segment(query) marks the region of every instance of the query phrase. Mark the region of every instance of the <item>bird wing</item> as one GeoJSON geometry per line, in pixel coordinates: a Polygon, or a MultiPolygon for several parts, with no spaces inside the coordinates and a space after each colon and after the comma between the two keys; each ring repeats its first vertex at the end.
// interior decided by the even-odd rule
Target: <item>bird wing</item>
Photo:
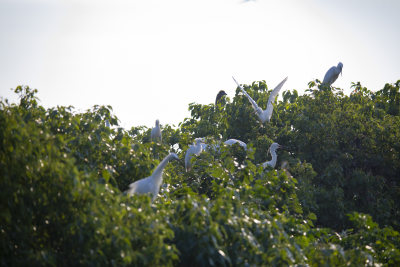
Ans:
{"type": "Polygon", "coordinates": [[[323,80],[323,84],[327,84],[330,85],[335,81],[332,81],[335,74],[336,67],[334,66],[330,68],[326,73],[323,80]]]}
{"type": "Polygon", "coordinates": [[[152,141],[156,141],[156,139],[159,139],[161,143],[162,141],[162,135],[161,128],[156,126],[157,127],[152,128],[150,137],[152,141]]]}
{"type": "Polygon", "coordinates": [[[230,145],[234,145],[232,144],[236,143],[236,140],[234,139],[229,139],[225,141],[224,144],[230,145]]]}
{"type": "Polygon", "coordinates": [[[253,109],[256,111],[260,109],[256,102],[250,97],[241,85],[237,82],[233,76],[232,75],[233,80],[234,80],[241,90],[245,95],[248,99],[252,105],[253,109]]]}
{"type": "Polygon", "coordinates": [[[140,193],[138,194],[148,193],[150,189],[150,183],[151,185],[150,177],[146,177],[146,178],[141,179],[130,184],[129,187],[130,189],[128,190],[133,192],[131,193],[140,193]]]}
{"type": "Polygon", "coordinates": [[[279,92],[281,89],[284,83],[287,81],[288,77],[287,77],[282,81],[274,88],[269,97],[268,102],[268,106],[271,102],[272,104],[275,100],[275,99],[279,93],[279,92]]]}
{"type": "Polygon", "coordinates": [[[264,170],[267,166],[273,167],[271,162],[273,161],[268,161],[266,163],[265,161],[262,165],[264,170]]]}
{"type": "Polygon", "coordinates": [[[246,143],[243,142],[243,141],[235,139],[229,139],[224,142],[224,143],[228,145],[232,145],[236,143],[237,143],[246,150],[247,150],[247,146],[246,143]]]}
{"type": "Polygon", "coordinates": [[[273,90],[270,95],[268,99],[267,106],[267,108],[265,112],[266,114],[266,119],[269,121],[272,115],[273,109],[273,103],[274,103],[276,98],[284,83],[287,81],[288,77],[287,77],[277,85],[273,90]]]}
{"type": "Polygon", "coordinates": [[[129,185],[129,189],[125,191],[128,194],[126,195],[131,195],[135,194],[138,186],[138,182],[140,181],[136,181],[130,184],[129,185]]]}

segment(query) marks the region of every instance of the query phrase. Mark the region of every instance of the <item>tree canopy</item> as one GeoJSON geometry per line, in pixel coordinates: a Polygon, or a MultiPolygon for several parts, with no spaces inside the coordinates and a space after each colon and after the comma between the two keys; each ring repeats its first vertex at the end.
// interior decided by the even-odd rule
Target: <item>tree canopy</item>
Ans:
{"type": "MultiPolygon", "coordinates": [[[[17,265],[50,265],[59,266],[92,265],[196,266],[293,265],[331,266],[344,265],[400,265],[400,80],[393,84],[386,84],[382,90],[373,92],[355,82],[351,95],[345,95],[342,89],[324,86],[317,80],[309,83],[309,89],[302,96],[295,90],[283,91],[282,100],[276,102],[270,123],[260,124],[248,101],[237,88],[234,98],[221,98],[217,105],[188,104],[191,115],[177,126],[162,125],[162,144],[150,141],[151,129],[141,126],[123,129],[110,106],[96,106],[82,113],[76,112],[72,106],[59,106],[47,109],[40,105],[37,91],[26,86],[18,86],[14,92],[19,95],[19,103],[9,103],[7,99],[0,100],[0,182],[1,192],[0,233],[0,264],[4,266],[17,265]],[[181,160],[169,163],[164,171],[164,180],[158,198],[152,204],[150,196],[142,195],[130,197],[123,193],[130,183],[150,175],[152,171],[169,152],[177,153],[181,160]],[[187,149],[196,137],[205,137],[206,144],[220,144],[220,149],[207,151],[192,158],[193,168],[186,173],[183,159],[187,149]],[[261,163],[269,160],[268,149],[273,142],[286,146],[287,150],[278,150],[278,163],[275,169],[262,169],[261,163]],[[245,141],[250,149],[244,151],[239,145],[225,146],[220,143],[231,138],[245,141]]],[[[270,91],[264,80],[243,86],[260,107],[265,107],[270,91]]]]}

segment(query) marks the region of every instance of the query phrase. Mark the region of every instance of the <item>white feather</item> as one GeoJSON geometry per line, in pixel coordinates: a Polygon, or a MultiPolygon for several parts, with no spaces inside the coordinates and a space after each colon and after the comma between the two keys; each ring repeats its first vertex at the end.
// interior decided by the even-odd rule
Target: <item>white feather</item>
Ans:
{"type": "Polygon", "coordinates": [[[269,166],[273,168],[275,167],[277,161],[277,157],[276,150],[281,147],[280,146],[278,143],[272,143],[268,151],[271,154],[272,158],[270,161],[265,162],[262,164],[263,168],[267,168],[265,167],[269,166]]]}
{"type": "Polygon", "coordinates": [[[273,110],[273,104],[283,85],[287,80],[289,78],[287,77],[274,88],[269,97],[267,103],[267,108],[266,110],[262,110],[257,104],[247,93],[241,85],[236,81],[234,77],[232,77],[243,93],[248,99],[256,113],[258,117],[262,123],[269,122],[271,118],[273,110]]]}
{"type": "Polygon", "coordinates": [[[156,127],[152,128],[151,133],[151,140],[157,142],[155,141],[160,141],[161,144],[162,140],[162,136],[161,129],[159,124],[159,120],[156,120],[155,126],[156,127]]]}
{"type": "Polygon", "coordinates": [[[325,75],[323,80],[323,84],[327,84],[329,86],[333,84],[337,79],[340,73],[342,73],[343,64],[340,61],[337,66],[334,66],[329,69],[325,75]]]}
{"type": "Polygon", "coordinates": [[[162,183],[162,178],[163,170],[168,162],[173,159],[178,159],[178,156],[174,153],[170,153],[169,155],[164,158],[154,171],[151,176],[144,178],[134,182],[129,185],[129,189],[125,192],[129,195],[138,194],[149,194],[149,192],[152,196],[152,201],[154,201],[158,194],[160,187],[162,183]]]}
{"type": "Polygon", "coordinates": [[[186,171],[189,171],[191,168],[192,167],[191,160],[193,156],[193,155],[197,155],[197,156],[207,148],[207,145],[203,143],[204,138],[196,138],[194,143],[193,144],[192,146],[191,144],[186,152],[185,159],[185,167],[186,171]]]}

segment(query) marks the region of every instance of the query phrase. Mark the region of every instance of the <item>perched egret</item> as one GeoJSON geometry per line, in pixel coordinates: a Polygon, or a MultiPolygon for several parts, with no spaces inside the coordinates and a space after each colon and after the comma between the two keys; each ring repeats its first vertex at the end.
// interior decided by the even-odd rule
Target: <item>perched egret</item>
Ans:
{"type": "Polygon", "coordinates": [[[155,127],[153,129],[152,127],[151,134],[151,140],[153,141],[157,141],[159,140],[161,144],[162,140],[162,135],[160,126],[158,118],[155,123],[155,127]]]}
{"type": "Polygon", "coordinates": [[[220,100],[223,96],[227,95],[225,91],[224,90],[220,90],[216,97],[215,104],[216,106],[220,100]]]}
{"type": "Polygon", "coordinates": [[[229,139],[225,141],[224,144],[228,145],[232,145],[236,143],[237,143],[241,146],[246,150],[247,150],[247,146],[246,143],[243,142],[243,141],[235,139],[229,139]]]}
{"type": "Polygon", "coordinates": [[[337,66],[333,66],[329,69],[325,75],[323,80],[323,84],[325,84],[329,86],[333,84],[337,79],[340,73],[341,75],[342,71],[343,65],[340,61],[337,66]]]}
{"type": "Polygon", "coordinates": [[[162,183],[162,176],[163,170],[167,164],[167,163],[173,159],[178,160],[178,156],[174,153],[170,153],[169,155],[164,158],[154,171],[151,176],[144,178],[134,182],[129,185],[129,189],[125,192],[130,196],[133,194],[146,194],[150,193],[152,196],[152,201],[154,201],[158,194],[160,187],[162,183]]]}
{"type": "Polygon", "coordinates": [[[270,166],[273,168],[274,168],[277,162],[277,157],[276,150],[282,147],[282,146],[277,143],[273,143],[268,150],[268,153],[266,154],[270,153],[272,157],[273,158],[269,161],[265,162],[262,164],[263,168],[267,168],[265,167],[270,166]]]}
{"type": "Polygon", "coordinates": [[[207,145],[203,143],[203,138],[196,138],[194,143],[193,144],[192,146],[191,144],[186,152],[185,159],[185,167],[187,173],[191,168],[191,161],[192,155],[197,155],[197,156],[207,148],[207,145]]]}
{"type": "Polygon", "coordinates": [[[267,108],[266,110],[262,110],[257,104],[247,93],[241,85],[236,81],[234,77],[232,77],[243,93],[249,100],[252,105],[252,106],[256,113],[262,123],[269,122],[271,118],[273,110],[273,103],[284,83],[287,81],[288,77],[287,77],[274,88],[269,97],[267,103],[267,108]]]}

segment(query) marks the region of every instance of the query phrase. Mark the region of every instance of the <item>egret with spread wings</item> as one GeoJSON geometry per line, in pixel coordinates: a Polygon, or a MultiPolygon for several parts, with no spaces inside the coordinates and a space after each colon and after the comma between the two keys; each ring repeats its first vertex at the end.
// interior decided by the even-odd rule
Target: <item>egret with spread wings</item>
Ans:
{"type": "Polygon", "coordinates": [[[268,99],[267,105],[267,109],[266,110],[262,110],[257,104],[247,93],[241,85],[236,81],[234,77],[232,77],[243,93],[249,100],[252,105],[252,106],[256,113],[262,123],[269,122],[271,118],[273,110],[273,103],[284,83],[287,81],[288,77],[287,77],[281,82],[277,85],[271,93],[268,99]]]}

